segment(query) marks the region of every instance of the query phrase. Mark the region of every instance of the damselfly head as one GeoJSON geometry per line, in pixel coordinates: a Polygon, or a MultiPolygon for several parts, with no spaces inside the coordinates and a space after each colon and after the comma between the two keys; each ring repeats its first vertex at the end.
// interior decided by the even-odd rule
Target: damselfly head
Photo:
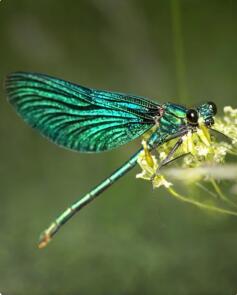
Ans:
{"type": "Polygon", "coordinates": [[[217,109],[216,105],[212,102],[208,102],[199,106],[196,110],[194,109],[189,109],[186,114],[187,120],[190,125],[192,125],[197,126],[200,121],[200,120],[204,122],[207,127],[211,127],[214,123],[214,118],[213,118],[216,114],[217,113],[217,109]]]}

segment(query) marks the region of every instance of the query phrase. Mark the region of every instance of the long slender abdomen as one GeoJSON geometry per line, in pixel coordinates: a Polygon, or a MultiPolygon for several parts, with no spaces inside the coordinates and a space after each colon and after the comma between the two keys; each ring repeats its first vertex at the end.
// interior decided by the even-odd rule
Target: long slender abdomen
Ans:
{"type": "Polygon", "coordinates": [[[39,244],[39,248],[45,247],[52,238],[61,227],[64,224],[77,212],[81,210],[84,207],[91,202],[116,181],[128,172],[137,164],[137,160],[138,156],[142,149],[139,149],[128,161],[119,168],[113,172],[110,176],[103,181],[88,193],[78,201],[64,211],[42,234],[40,238],[39,244]]]}

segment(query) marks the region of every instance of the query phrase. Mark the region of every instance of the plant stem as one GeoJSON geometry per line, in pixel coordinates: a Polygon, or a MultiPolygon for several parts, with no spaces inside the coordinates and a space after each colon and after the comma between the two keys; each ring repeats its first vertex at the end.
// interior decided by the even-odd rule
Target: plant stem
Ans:
{"type": "Polygon", "coordinates": [[[211,179],[211,183],[214,189],[220,198],[221,199],[227,203],[232,206],[237,207],[237,204],[236,204],[230,200],[225,196],[216,182],[215,179],[211,179]]]}
{"type": "Polygon", "coordinates": [[[173,197],[184,202],[190,203],[200,208],[206,209],[208,210],[217,212],[226,214],[233,215],[237,216],[237,212],[226,209],[222,209],[215,206],[204,204],[200,202],[190,199],[180,194],[171,188],[172,187],[167,188],[167,189],[173,197]]]}
{"type": "Polygon", "coordinates": [[[174,45],[175,63],[176,71],[177,83],[177,87],[179,99],[180,103],[187,103],[188,101],[188,93],[186,79],[186,69],[184,59],[184,53],[182,36],[181,15],[180,3],[179,0],[171,0],[171,18],[172,22],[173,40],[174,45]]]}

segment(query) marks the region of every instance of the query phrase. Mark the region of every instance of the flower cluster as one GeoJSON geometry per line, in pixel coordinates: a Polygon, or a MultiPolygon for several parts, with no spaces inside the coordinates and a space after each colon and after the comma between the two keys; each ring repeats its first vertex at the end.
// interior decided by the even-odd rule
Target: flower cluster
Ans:
{"type": "MultiPolygon", "coordinates": [[[[220,166],[223,168],[227,154],[237,155],[237,110],[229,106],[224,108],[224,114],[223,118],[215,118],[214,130],[218,131],[220,136],[217,136],[208,129],[202,121],[199,121],[199,126],[196,133],[190,131],[182,137],[182,143],[170,160],[178,159],[182,159],[179,167],[183,167],[179,174],[179,179],[183,177],[183,182],[187,183],[201,181],[209,181],[213,186],[215,192],[213,193],[209,191],[210,193],[219,195],[221,199],[229,203],[233,203],[227,199],[222,193],[215,180],[213,172],[218,170],[220,166]],[[217,138],[222,136],[229,141],[218,141],[217,138]]],[[[171,187],[173,184],[165,178],[168,177],[173,173],[166,173],[166,169],[159,169],[159,164],[165,159],[178,139],[173,139],[158,147],[155,152],[158,156],[152,155],[147,148],[146,141],[142,141],[143,149],[138,158],[138,163],[142,170],[136,177],[151,181],[154,188],[157,188],[163,186],[174,196],[184,201],[187,201],[201,207],[226,213],[235,214],[237,213],[212,206],[206,205],[199,202],[193,201],[179,194],[171,187]]]]}
{"type": "Polygon", "coordinates": [[[142,143],[143,147],[143,151],[140,154],[138,158],[138,163],[141,168],[142,168],[142,172],[136,175],[136,178],[141,178],[147,180],[151,180],[154,188],[157,188],[161,186],[165,186],[167,188],[171,186],[172,184],[166,180],[164,176],[160,174],[157,173],[158,167],[158,162],[155,156],[150,154],[147,147],[146,141],[143,140],[142,143]]]}
{"type": "Polygon", "coordinates": [[[222,118],[216,118],[215,123],[215,129],[229,137],[232,141],[232,147],[236,152],[237,146],[237,109],[233,109],[231,106],[227,106],[225,107],[224,108],[224,117],[222,118]]]}

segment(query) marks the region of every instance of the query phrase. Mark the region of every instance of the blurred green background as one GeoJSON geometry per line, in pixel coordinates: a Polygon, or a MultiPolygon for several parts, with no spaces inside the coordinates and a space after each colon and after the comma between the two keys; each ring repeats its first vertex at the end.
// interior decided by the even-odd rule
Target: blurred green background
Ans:
{"type": "MultiPolygon", "coordinates": [[[[113,186],[100,198],[82,211],[66,225],[51,244],[41,251],[36,248],[39,233],[67,206],[90,189],[126,160],[139,146],[139,140],[114,151],[98,154],[80,154],[61,149],[44,139],[21,120],[6,101],[3,87],[1,87],[0,129],[1,139],[0,152],[1,156],[0,233],[0,292],[4,295],[99,294],[164,294],[189,295],[198,294],[233,295],[237,293],[237,218],[209,213],[174,200],[162,189],[153,191],[150,183],[135,179],[136,169],[113,186]]],[[[43,72],[92,87],[144,95],[160,102],[170,101],[191,106],[207,100],[214,100],[221,110],[224,105],[236,105],[237,93],[236,86],[237,18],[236,1],[210,0],[205,1],[195,0],[98,0],[58,1],[2,0],[0,4],[0,76],[2,86],[6,73],[18,70],[43,72]]]]}

